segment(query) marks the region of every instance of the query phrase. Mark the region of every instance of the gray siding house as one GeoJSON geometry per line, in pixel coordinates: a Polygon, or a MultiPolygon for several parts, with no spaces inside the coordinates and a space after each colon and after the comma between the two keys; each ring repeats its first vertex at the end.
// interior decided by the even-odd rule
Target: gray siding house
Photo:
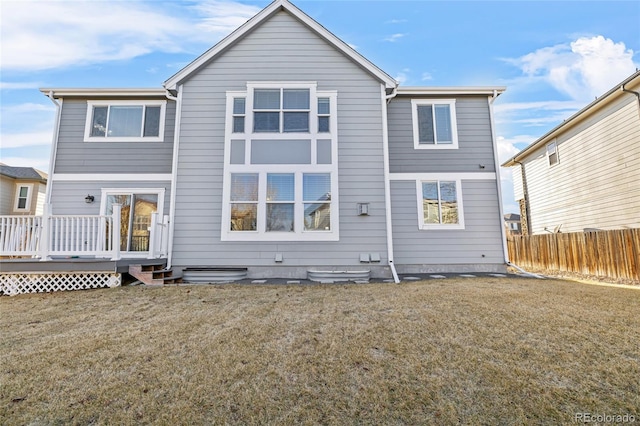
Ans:
{"type": "Polygon", "coordinates": [[[288,1],[276,0],[223,40],[172,77],[159,89],[40,89],[59,106],[48,198],[52,214],[110,214],[116,204],[122,205],[121,256],[147,258],[150,244],[144,240],[152,212],[167,217],[167,258],[170,266],[186,273],[193,270],[245,270],[247,278],[308,278],[366,276],[397,279],[397,274],[441,272],[503,272],[506,265],[496,149],[491,104],[505,89],[500,87],[398,87],[397,82],[288,1]]]}
{"type": "Polygon", "coordinates": [[[636,72],[504,163],[504,167],[512,167],[514,178],[514,194],[520,205],[524,234],[541,234],[549,232],[582,232],[588,230],[608,230],[640,227],[640,70],[636,72]]]}

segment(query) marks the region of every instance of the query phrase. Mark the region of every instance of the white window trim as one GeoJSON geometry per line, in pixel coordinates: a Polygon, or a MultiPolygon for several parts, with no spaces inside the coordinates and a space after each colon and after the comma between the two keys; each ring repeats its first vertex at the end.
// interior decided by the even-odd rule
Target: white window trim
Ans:
{"type": "MultiPolygon", "coordinates": [[[[158,194],[158,205],[157,212],[160,219],[164,216],[164,206],[165,188],[101,188],[100,215],[106,215],[106,204],[107,196],[111,194],[125,195],[142,194],[158,194]]],[[[123,252],[127,258],[146,258],[150,252],[147,251],[143,252],[133,251],[123,252]]]]}
{"type": "Polygon", "coordinates": [[[316,91],[316,82],[248,82],[246,91],[226,91],[227,98],[225,117],[225,138],[223,196],[221,231],[221,241],[339,241],[338,151],[337,136],[337,91],[316,91]],[[284,133],[253,133],[253,88],[301,88],[310,90],[310,131],[299,133],[288,132],[284,133]],[[265,232],[264,210],[266,207],[266,173],[292,173],[296,174],[295,232],[265,232]],[[229,227],[231,214],[230,189],[232,173],[258,173],[260,190],[258,205],[258,231],[231,231],[229,227]],[[331,174],[331,231],[305,231],[303,226],[304,208],[301,179],[304,174],[327,173],[331,174]],[[250,165],[251,147],[252,140],[292,140],[307,139],[311,140],[311,164],[266,164],[250,165]],[[233,133],[233,97],[246,97],[245,133],[233,133]],[[330,131],[318,133],[317,97],[330,98],[330,131]],[[245,140],[245,164],[230,164],[231,156],[231,140],[245,140]],[[331,164],[317,164],[317,140],[331,140],[331,164]]]}
{"type": "MultiPolygon", "coordinates": [[[[456,99],[411,99],[412,111],[412,119],[413,133],[414,149],[435,149],[439,150],[454,149],[458,149],[458,137],[456,113],[456,99]],[[449,105],[450,107],[452,132],[452,144],[438,144],[437,141],[433,144],[421,144],[419,140],[418,106],[423,106],[426,105],[449,105]]],[[[434,132],[436,128],[434,124],[434,132]]]]}
{"type": "Polygon", "coordinates": [[[85,142],[163,142],[164,138],[165,124],[166,100],[110,100],[108,101],[87,101],[87,108],[84,139],[85,142]],[[96,136],[91,136],[91,131],[94,107],[105,107],[116,106],[161,106],[160,113],[159,136],[155,137],[118,137],[96,136]]]}
{"type": "Polygon", "coordinates": [[[30,183],[31,184],[16,184],[15,198],[14,203],[14,209],[13,207],[14,212],[26,212],[31,210],[31,205],[33,196],[34,184],[30,183]],[[19,198],[20,193],[20,189],[24,187],[28,188],[27,189],[27,195],[26,199],[25,208],[20,208],[18,207],[20,196],[19,198]]]}
{"type": "Polygon", "coordinates": [[[421,230],[460,230],[465,229],[463,201],[461,179],[455,179],[435,178],[433,179],[420,179],[416,180],[416,193],[417,201],[418,223],[418,228],[421,230]],[[424,224],[424,210],[422,190],[422,183],[425,182],[434,182],[447,181],[456,181],[456,191],[458,211],[458,217],[459,223],[455,224],[424,224]]]}
{"type": "Polygon", "coordinates": [[[560,163],[557,140],[554,139],[554,140],[545,145],[545,156],[547,160],[548,167],[553,167],[559,164],[560,163]],[[552,164],[551,161],[549,151],[549,146],[553,144],[555,146],[555,150],[554,148],[556,159],[555,163],[552,164]]]}

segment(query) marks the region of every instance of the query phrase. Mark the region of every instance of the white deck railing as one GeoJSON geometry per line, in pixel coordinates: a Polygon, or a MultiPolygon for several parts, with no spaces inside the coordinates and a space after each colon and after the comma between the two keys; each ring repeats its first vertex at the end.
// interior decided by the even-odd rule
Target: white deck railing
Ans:
{"type": "Polygon", "coordinates": [[[39,247],[39,243],[42,230],[42,217],[38,216],[0,216],[0,254],[4,256],[17,256],[21,255],[34,256],[38,253],[39,247]]]}
{"type": "Polygon", "coordinates": [[[39,257],[43,260],[48,260],[52,256],[85,256],[106,257],[116,260],[120,259],[120,205],[113,205],[113,214],[109,216],[99,215],[49,215],[50,206],[46,205],[42,216],[0,216],[0,256],[24,256],[39,257]]]}
{"type": "MultiPolygon", "coordinates": [[[[0,256],[38,257],[47,261],[52,256],[83,256],[106,257],[116,261],[121,258],[120,244],[121,240],[121,205],[114,204],[112,215],[49,215],[50,205],[45,205],[43,216],[0,216],[0,256]]],[[[157,213],[152,213],[147,258],[165,258],[168,254],[169,216],[160,217],[157,213]]]]}

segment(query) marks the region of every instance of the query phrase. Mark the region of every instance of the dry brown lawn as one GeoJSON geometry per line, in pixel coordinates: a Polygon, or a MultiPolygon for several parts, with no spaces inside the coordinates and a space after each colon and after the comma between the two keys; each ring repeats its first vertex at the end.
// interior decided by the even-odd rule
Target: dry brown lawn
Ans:
{"type": "Polygon", "coordinates": [[[157,288],[133,287],[0,298],[0,417],[2,424],[371,424],[547,424],[572,423],[577,412],[598,415],[632,415],[640,422],[640,290],[582,285],[573,282],[519,278],[454,278],[401,284],[263,286],[254,285],[185,286],[157,288]]]}

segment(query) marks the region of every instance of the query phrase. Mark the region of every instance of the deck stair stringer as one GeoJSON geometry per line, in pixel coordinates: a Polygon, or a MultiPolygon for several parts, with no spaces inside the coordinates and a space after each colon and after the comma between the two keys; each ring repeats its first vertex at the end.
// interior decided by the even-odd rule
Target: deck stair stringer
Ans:
{"type": "Polygon", "coordinates": [[[166,268],[165,263],[153,263],[151,264],[133,264],[129,265],[129,274],[131,275],[146,285],[153,286],[160,286],[168,284],[177,284],[182,282],[182,276],[179,274],[175,274],[171,268],[166,268]]]}

